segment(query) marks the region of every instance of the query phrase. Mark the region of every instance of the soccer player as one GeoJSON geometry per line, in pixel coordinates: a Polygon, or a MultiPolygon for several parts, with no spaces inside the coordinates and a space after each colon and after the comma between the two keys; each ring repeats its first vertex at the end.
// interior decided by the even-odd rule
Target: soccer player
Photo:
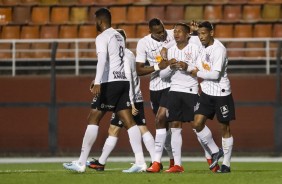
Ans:
{"type": "Polygon", "coordinates": [[[173,151],[174,161],[174,166],[165,171],[166,172],[171,173],[184,172],[181,161],[182,136],[181,132],[183,123],[190,122],[194,120],[194,108],[198,99],[198,84],[197,77],[193,77],[189,74],[196,65],[196,61],[199,51],[199,46],[195,44],[191,43],[188,44],[188,40],[190,37],[190,27],[183,23],[177,23],[174,28],[174,37],[177,44],[172,47],[168,49],[167,57],[171,64],[165,69],[160,71],[160,76],[162,79],[171,78],[171,86],[168,95],[168,104],[167,108],[168,120],[172,134],[171,139],[171,146],[173,151]]]}
{"type": "MultiPolygon", "coordinates": [[[[140,87],[140,79],[137,74],[135,64],[136,66],[135,58],[134,54],[130,50],[126,48],[125,51],[124,62],[124,66],[126,78],[130,80],[130,91],[129,91],[133,117],[141,132],[143,141],[145,146],[150,154],[152,162],[154,158],[154,139],[152,135],[149,131],[146,125],[144,111],[143,103],[143,99],[140,87]]],[[[119,133],[123,125],[117,116],[114,113],[111,120],[111,124],[108,131],[109,135],[104,145],[101,156],[98,160],[91,161],[89,167],[94,169],[98,171],[104,171],[104,169],[107,159],[114,148],[117,142],[119,133]]],[[[144,167],[140,169],[139,167],[134,164],[130,169],[122,171],[125,172],[137,172],[146,171],[147,168],[145,164],[144,167]]],[[[125,41],[126,37],[125,31],[121,29],[116,29],[124,38],[125,41]]]]}
{"type": "Polygon", "coordinates": [[[174,165],[173,156],[171,151],[170,140],[170,134],[167,130],[166,108],[166,104],[167,94],[169,90],[170,84],[170,80],[162,80],[159,75],[160,70],[167,67],[167,62],[162,59],[161,52],[162,48],[164,47],[172,41],[174,41],[173,34],[173,30],[165,30],[163,23],[158,18],[154,18],[149,21],[149,29],[151,34],[144,37],[138,41],[136,51],[136,70],[138,75],[141,76],[151,74],[150,85],[150,98],[151,104],[153,111],[156,116],[155,121],[156,126],[155,145],[155,158],[153,163],[151,167],[147,169],[148,173],[154,171],[159,172],[161,168],[161,159],[164,146],[168,152],[169,157],[171,158],[170,163],[170,167],[174,165]],[[150,66],[145,66],[146,61],[148,61],[150,66]],[[165,141],[167,136],[167,142],[165,141]]]}
{"type": "Polygon", "coordinates": [[[217,165],[220,158],[224,155],[222,166],[217,172],[226,173],[231,172],[230,167],[230,163],[233,144],[233,138],[230,127],[230,121],[235,119],[235,110],[233,98],[232,96],[230,82],[227,76],[227,68],[228,62],[226,49],[221,42],[213,37],[214,32],[212,24],[207,21],[198,24],[198,36],[203,46],[203,47],[200,51],[197,61],[197,68],[192,71],[192,75],[203,79],[201,86],[202,92],[196,105],[194,121],[192,122],[192,126],[195,130],[195,132],[203,147],[211,156],[210,170],[214,169],[217,165]],[[211,131],[205,124],[207,119],[213,119],[215,114],[221,127],[222,135],[222,144],[223,150],[218,147],[213,140],[211,131]]]}
{"type": "Polygon", "coordinates": [[[146,165],[143,153],[141,141],[141,133],[135,122],[131,113],[131,106],[129,98],[129,81],[126,79],[124,70],[125,42],[123,38],[116,30],[111,27],[111,14],[109,10],[105,8],[100,8],[95,12],[96,18],[96,23],[97,31],[101,33],[96,37],[96,48],[98,60],[95,80],[92,82],[90,89],[94,96],[94,98],[91,106],[91,110],[88,117],[88,125],[83,140],[80,156],[78,160],[70,163],[63,163],[64,168],[78,172],[85,172],[86,163],[90,150],[96,139],[100,121],[107,111],[111,111],[115,112],[126,128],[129,136],[131,146],[135,156],[135,165],[141,169],[146,165]]]}

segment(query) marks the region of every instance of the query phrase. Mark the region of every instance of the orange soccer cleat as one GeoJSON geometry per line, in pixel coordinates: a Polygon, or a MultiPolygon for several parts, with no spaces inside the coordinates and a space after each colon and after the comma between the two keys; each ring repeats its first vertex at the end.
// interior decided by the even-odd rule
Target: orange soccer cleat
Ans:
{"type": "MultiPolygon", "coordinates": [[[[221,167],[217,164],[213,169],[210,170],[215,173],[220,169],[220,168],[221,167]]],[[[207,159],[207,161],[209,165],[210,166],[212,162],[212,159],[207,159]]]]}
{"type": "Polygon", "coordinates": [[[167,173],[177,173],[184,172],[184,168],[183,167],[178,165],[174,165],[174,166],[170,168],[167,170],[164,171],[167,173]]]}
{"type": "Polygon", "coordinates": [[[145,171],[149,172],[154,173],[160,172],[161,168],[161,164],[160,163],[155,161],[156,162],[152,162],[154,163],[145,171]]]}

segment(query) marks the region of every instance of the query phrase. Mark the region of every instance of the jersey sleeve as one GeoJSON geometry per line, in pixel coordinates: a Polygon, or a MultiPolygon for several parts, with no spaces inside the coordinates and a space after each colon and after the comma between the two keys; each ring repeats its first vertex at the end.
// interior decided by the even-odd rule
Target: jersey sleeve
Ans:
{"type": "Polygon", "coordinates": [[[146,63],[144,62],[146,62],[147,54],[146,55],[145,41],[146,40],[142,39],[138,41],[136,51],[136,62],[146,63]]]}
{"type": "Polygon", "coordinates": [[[226,49],[222,47],[217,47],[213,52],[213,62],[214,62],[212,70],[221,72],[223,64],[224,64],[226,57],[226,49]]]}
{"type": "Polygon", "coordinates": [[[99,35],[96,39],[96,50],[97,54],[102,53],[102,52],[106,53],[107,51],[108,46],[107,39],[104,38],[100,36],[99,38],[99,35]]]}

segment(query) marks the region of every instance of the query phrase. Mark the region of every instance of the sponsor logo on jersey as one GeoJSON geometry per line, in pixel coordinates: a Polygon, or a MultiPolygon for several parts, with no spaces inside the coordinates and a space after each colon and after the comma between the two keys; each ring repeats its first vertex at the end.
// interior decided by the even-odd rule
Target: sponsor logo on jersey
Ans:
{"type": "Polygon", "coordinates": [[[158,56],[155,57],[156,62],[160,63],[162,61],[162,57],[158,55],[158,56]]]}
{"type": "Polygon", "coordinates": [[[126,79],[125,72],[117,71],[113,71],[114,79],[126,79]]]}

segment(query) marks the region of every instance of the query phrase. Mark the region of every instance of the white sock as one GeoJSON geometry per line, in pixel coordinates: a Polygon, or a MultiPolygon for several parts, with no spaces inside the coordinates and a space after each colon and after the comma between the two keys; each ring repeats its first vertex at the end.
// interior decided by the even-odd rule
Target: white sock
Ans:
{"type": "MultiPolygon", "coordinates": [[[[197,135],[197,137],[198,141],[201,145],[204,150],[205,155],[206,159],[211,159],[212,158],[210,154],[205,148],[205,147],[201,141],[197,135]]],[[[193,128],[194,132],[196,132],[195,128],[194,130],[193,128]]]]}
{"type": "Polygon", "coordinates": [[[222,164],[227,166],[230,167],[231,155],[232,154],[233,142],[234,141],[232,136],[228,138],[222,138],[222,144],[224,155],[223,162],[222,164]]]}
{"type": "Polygon", "coordinates": [[[154,160],[155,154],[155,150],[154,143],[155,145],[154,139],[152,135],[148,130],[146,133],[144,133],[142,137],[143,139],[144,144],[146,148],[150,155],[152,163],[154,160]]]}
{"type": "Polygon", "coordinates": [[[202,144],[205,148],[204,150],[208,152],[211,155],[218,152],[219,150],[218,146],[217,146],[212,137],[212,134],[210,130],[206,125],[203,130],[200,132],[196,132],[197,135],[202,144]]]}
{"type": "Polygon", "coordinates": [[[163,153],[163,149],[167,133],[166,135],[166,129],[164,128],[162,129],[158,129],[156,130],[155,143],[155,157],[154,161],[159,162],[160,164],[161,160],[162,154],[163,153]]]}
{"type": "Polygon", "coordinates": [[[99,126],[95,125],[88,125],[84,136],[82,145],[81,152],[78,162],[82,165],[86,165],[86,162],[89,155],[91,149],[97,137],[98,133],[99,126]]]}
{"type": "Polygon", "coordinates": [[[168,155],[170,159],[174,159],[172,148],[171,141],[171,132],[172,131],[168,130],[166,135],[166,139],[165,142],[164,147],[167,152],[168,155]]]}
{"type": "Polygon", "coordinates": [[[174,157],[174,161],[175,165],[179,165],[180,166],[182,165],[181,160],[181,156],[182,140],[182,133],[181,135],[182,128],[171,128],[171,142],[172,152],[174,157]]]}
{"type": "Polygon", "coordinates": [[[141,133],[137,125],[136,125],[134,126],[133,126],[126,131],[128,131],[129,139],[132,149],[135,155],[135,164],[140,165],[145,163],[145,160],[142,148],[141,137],[141,133]]]}
{"type": "Polygon", "coordinates": [[[113,136],[109,136],[106,140],[104,145],[103,148],[102,153],[99,159],[99,163],[105,165],[106,162],[110,154],[116,145],[118,138],[113,136]]]}

